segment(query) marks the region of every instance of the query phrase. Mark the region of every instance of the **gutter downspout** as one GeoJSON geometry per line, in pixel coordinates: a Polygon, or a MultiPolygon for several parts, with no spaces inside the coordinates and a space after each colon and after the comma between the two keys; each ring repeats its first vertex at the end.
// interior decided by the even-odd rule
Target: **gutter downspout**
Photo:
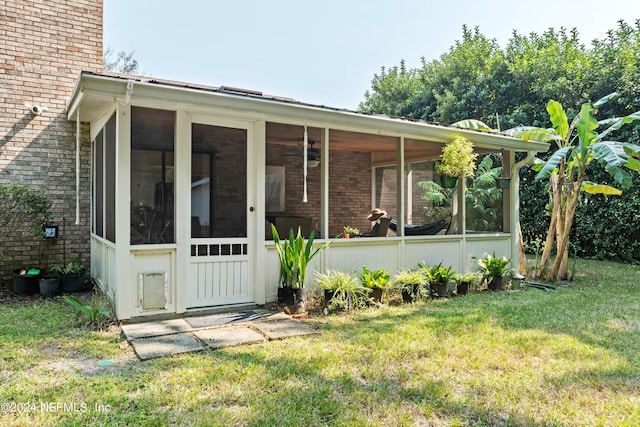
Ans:
{"type": "Polygon", "coordinates": [[[76,112],[76,206],[75,221],[75,225],[80,225],[80,139],[81,141],[80,134],[81,129],[80,116],[80,106],[78,105],[76,112]]]}
{"type": "Polygon", "coordinates": [[[520,177],[519,176],[519,172],[521,168],[531,163],[535,157],[535,151],[528,151],[525,158],[511,167],[511,186],[510,188],[512,201],[511,206],[511,216],[510,220],[511,236],[511,257],[514,274],[514,278],[522,279],[523,278],[520,274],[519,256],[520,234],[518,233],[520,221],[519,220],[520,205],[519,188],[520,177]]]}

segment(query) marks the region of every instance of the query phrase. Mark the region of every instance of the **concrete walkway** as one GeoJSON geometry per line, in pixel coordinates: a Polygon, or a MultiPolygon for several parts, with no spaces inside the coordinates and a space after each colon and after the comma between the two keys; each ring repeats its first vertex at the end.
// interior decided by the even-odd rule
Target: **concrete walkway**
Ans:
{"type": "Polygon", "coordinates": [[[318,332],[297,320],[292,319],[284,313],[276,313],[265,311],[255,310],[249,311],[216,314],[168,320],[129,324],[122,325],[122,330],[140,359],[144,360],[176,354],[196,351],[200,351],[206,348],[217,349],[234,346],[254,344],[296,336],[313,334],[318,332]]]}

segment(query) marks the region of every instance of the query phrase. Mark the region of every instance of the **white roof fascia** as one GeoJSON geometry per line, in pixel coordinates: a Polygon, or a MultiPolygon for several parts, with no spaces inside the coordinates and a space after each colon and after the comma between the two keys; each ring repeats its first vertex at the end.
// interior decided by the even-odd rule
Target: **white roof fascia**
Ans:
{"type": "MultiPolygon", "coordinates": [[[[305,124],[316,127],[322,127],[364,133],[445,143],[457,136],[464,136],[473,142],[478,148],[503,149],[528,152],[546,152],[550,144],[534,141],[525,141],[503,135],[447,126],[396,119],[385,116],[377,116],[298,103],[273,100],[269,98],[232,94],[193,88],[141,81],[133,82],[133,90],[130,94],[130,102],[151,102],[171,109],[178,108],[201,112],[213,109],[236,113],[247,118],[263,118],[267,120],[295,124],[305,124]]],[[[123,103],[127,95],[127,84],[129,80],[101,75],[83,74],[80,78],[84,81],[77,86],[72,99],[81,97],[74,105],[89,97],[95,96],[123,103]]]]}

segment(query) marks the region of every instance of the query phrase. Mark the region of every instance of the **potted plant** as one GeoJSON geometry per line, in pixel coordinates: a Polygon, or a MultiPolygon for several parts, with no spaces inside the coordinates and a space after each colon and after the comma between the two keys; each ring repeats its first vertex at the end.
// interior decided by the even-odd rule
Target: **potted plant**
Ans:
{"type": "Polygon", "coordinates": [[[349,238],[352,236],[357,236],[360,234],[360,230],[357,228],[350,226],[344,226],[343,228],[343,232],[342,237],[345,238],[349,238]]]}
{"type": "MultiPolygon", "coordinates": [[[[19,184],[0,184],[0,228],[5,239],[10,238],[16,245],[28,236],[33,236],[41,241],[44,236],[42,225],[49,222],[53,217],[51,210],[52,201],[42,190],[19,184]]],[[[13,285],[15,293],[21,295],[33,295],[39,292],[38,279],[41,271],[24,267],[13,270],[13,285]]],[[[0,260],[3,255],[4,245],[0,245],[0,260]]],[[[33,252],[25,250],[25,255],[33,252]]]]}
{"type": "Polygon", "coordinates": [[[298,228],[297,235],[294,236],[293,229],[290,229],[289,238],[285,240],[280,240],[277,230],[272,223],[272,232],[276,249],[278,254],[280,264],[279,277],[278,302],[282,304],[296,304],[306,301],[306,297],[304,286],[308,264],[316,255],[331,243],[330,241],[313,250],[313,244],[315,232],[312,230],[307,241],[302,237],[300,228],[298,228]]]}
{"type": "Polygon", "coordinates": [[[503,190],[509,188],[511,179],[508,175],[508,170],[505,166],[504,158],[505,154],[504,149],[501,150],[499,157],[501,164],[501,175],[495,178],[496,187],[503,190]]]}
{"type": "Polygon", "coordinates": [[[464,295],[468,294],[470,290],[476,287],[480,280],[480,275],[476,272],[472,272],[464,274],[458,274],[455,276],[456,286],[456,295],[464,295]]]}
{"type": "Polygon", "coordinates": [[[368,300],[368,292],[353,274],[335,271],[330,271],[324,274],[316,273],[317,282],[319,287],[324,290],[325,298],[325,307],[330,310],[339,309],[351,310],[351,309],[365,306],[368,300]]]}
{"type": "Polygon", "coordinates": [[[14,292],[18,295],[28,296],[37,294],[39,290],[38,281],[40,277],[41,273],[39,269],[20,268],[13,271],[13,286],[14,292]]]}
{"type": "Polygon", "coordinates": [[[488,254],[477,260],[483,278],[487,281],[487,285],[490,290],[503,290],[503,277],[511,270],[506,266],[512,261],[504,256],[498,258],[494,252],[492,256],[488,254]]]}
{"type": "Polygon", "coordinates": [[[388,270],[382,268],[372,271],[363,265],[362,272],[354,272],[359,279],[361,284],[368,290],[374,300],[379,302],[383,302],[383,296],[386,289],[389,287],[390,277],[388,270]]]}
{"type": "Polygon", "coordinates": [[[61,288],[61,277],[60,273],[54,272],[53,269],[50,273],[46,274],[39,279],[39,290],[41,295],[46,296],[55,296],[60,292],[61,288]]]}
{"type": "Polygon", "coordinates": [[[443,188],[455,188],[458,178],[464,178],[473,176],[475,168],[475,163],[477,155],[473,150],[473,143],[465,137],[459,136],[452,141],[446,143],[440,156],[440,161],[436,163],[436,171],[441,177],[441,183],[443,188]]]}
{"type": "Polygon", "coordinates": [[[69,263],[65,266],[53,266],[52,269],[53,272],[61,274],[62,278],[62,288],[63,292],[76,292],[84,290],[84,278],[85,270],[79,254],[77,260],[69,263]]]}
{"type": "Polygon", "coordinates": [[[423,263],[418,264],[423,270],[426,278],[430,286],[431,293],[436,295],[441,298],[446,297],[448,294],[447,288],[450,281],[452,281],[456,274],[456,272],[451,266],[447,267],[442,266],[442,262],[437,265],[430,267],[423,263]]]}
{"type": "Polygon", "coordinates": [[[403,301],[408,303],[417,301],[420,293],[420,288],[426,284],[426,278],[421,270],[402,270],[395,275],[392,280],[393,287],[402,293],[403,301]]]}

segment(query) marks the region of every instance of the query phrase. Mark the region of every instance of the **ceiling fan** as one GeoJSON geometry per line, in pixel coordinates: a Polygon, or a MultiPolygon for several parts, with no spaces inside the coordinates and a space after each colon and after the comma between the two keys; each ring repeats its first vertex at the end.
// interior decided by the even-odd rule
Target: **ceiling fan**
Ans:
{"type": "MultiPolygon", "coordinates": [[[[308,140],[307,153],[307,166],[312,168],[319,166],[321,157],[321,153],[319,149],[313,147],[316,141],[310,139],[308,140]]],[[[304,153],[298,154],[296,149],[296,154],[290,153],[292,154],[285,154],[285,156],[299,158],[303,156],[304,153]]],[[[303,144],[303,141],[298,140],[294,141],[297,143],[303,144]]],[[[301,144],[301,148],[303,147],[301,144]]]]}
{"type": "Polygon", "coordinates": [[[315,167],[319,166],[320,162],[320,150],[313,147],[315,143],[315,141],[311,140],[308,142],[307,155],[307,166],[310,167],[315,167]]]}

